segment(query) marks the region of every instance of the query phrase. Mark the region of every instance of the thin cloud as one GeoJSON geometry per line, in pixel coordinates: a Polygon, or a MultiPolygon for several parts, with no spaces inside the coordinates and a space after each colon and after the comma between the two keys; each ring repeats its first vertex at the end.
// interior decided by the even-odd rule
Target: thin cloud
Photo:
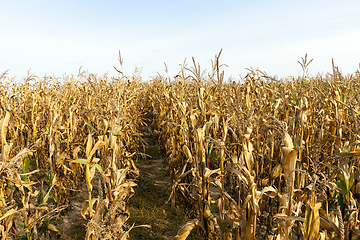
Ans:
{"type": "Polygon", "coordinates": [[[0,49],[0,73],[10,68],[10,74],[23,76],[30,67],[39,76],[46,74],[57,75],[76,73],[81,65],[92,72],[116,74],[112,66],[118,66],[117,55],[120,49],[124,58],[124,70],[128,75],[137,67],[142,68],[143,79],[165,72],[164,62],[168,65],[170,77],[177,74],[185,58],[190,66],[192,56],[205,69],[211,69],[211,59],[223,48],[221,61],[230,67],[225,68],[226,77],[232,76],[236,78],[240,75],[244,76],[247,72],[245,68],[254,67],[282,77],[299,74],[300,68],[297,62],[306,53],[315,60],[310,66],[310,73],[331,71],[331,57],[345,73],[351,73],[357,69],[360,60],[358,46],[360,17],[356,12],[360,5],[359,1],[347,1],[343,2],[333,1],[226,1],[111,1],[66,1],[58,2],[38,1],[34,4],[26,1],[2,2],[3,13],[0,17],[2,35],[0,49]]]}

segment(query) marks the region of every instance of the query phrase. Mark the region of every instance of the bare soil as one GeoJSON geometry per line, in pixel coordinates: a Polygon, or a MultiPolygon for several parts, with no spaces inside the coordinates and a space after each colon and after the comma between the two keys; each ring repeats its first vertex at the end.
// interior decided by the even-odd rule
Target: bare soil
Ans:
{"type": "Polygon", "coordinates": [[[150,157],[144,158],[139,158],[136,165],[137,165],[140,171],[140,176],[137,182],[138,185],[135,190],[135,195],[130,199],[129,204],[130,217],[129,224],[141,225],[144,224],[151,225],[151,229],[139,228],[133,229],[130,234],[130,239],[173,239],[179,229],[186,221],[186,216],[183,214],[181,209],[177,209],[177,214],[174,215],[170,214],[170,206],[165,205],[169,197],[171,191],[171,187],[169,179],[169,169],[164,154],[160,153],[157,142],[150,131],[146,131],[144,134],[144,139],[148,145],[145,152],[150,157]]]}
{"type": "Polygon", "coordinates": [[[88,193],[86,183],[82,182],[79,190],[75,192],[74,196],[70,198],[70,206],[64,211],[63,224],[63,235],[59,239],[68,240],[81,240],[85,239],[87,221],[82,217],[80,213],[82,205],[82,202],[88,199],[88,193]]]}

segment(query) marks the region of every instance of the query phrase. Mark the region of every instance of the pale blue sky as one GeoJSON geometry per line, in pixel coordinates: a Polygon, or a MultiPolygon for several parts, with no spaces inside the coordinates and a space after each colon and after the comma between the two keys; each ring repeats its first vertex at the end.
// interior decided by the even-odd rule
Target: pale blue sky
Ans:
{"type": "Polygon", "coordinates": [[[171,76],[177,74],[185,57],[190,66],[192,56],[205,69],[211,69],[211,59],[223,48],[221,62],[230,66],[225,69],[226,77],[232,76],[236,79],[246,74],[249,67],[259,68],[269,74],[283,77],[301,74],[301,68],[297,61],[307,53],[310,58],[315,58],[309,69],[311,74],[331,72],[331,57],[346,75],[359,69],[360,57],[360,1],[259,1],[255,0],[237,1],[183,1],[161,0],[103,1],[56,0],[51,1],[39,0],[28,1],[22,0],[10,1],[0,0],[0,74],[10,68],[9,76],[20,78],[26,75],[28,69],[40,77],[47,75],[77,74],[80,66],[85,70],[102,75],[107,72],[112,76],[117,75],[112,65],[119,66],[117,59],[119,49],[124,59],[124,73],[130,75],[136,67],[143,67],[142,74],[144,80],[158,73],[164,74],[164,61],[168,65],[171,76]]]}

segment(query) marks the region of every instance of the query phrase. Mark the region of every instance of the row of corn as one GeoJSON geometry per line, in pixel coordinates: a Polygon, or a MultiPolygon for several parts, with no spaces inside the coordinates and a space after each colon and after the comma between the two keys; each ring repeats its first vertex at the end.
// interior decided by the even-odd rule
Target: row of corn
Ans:
{"type": "Polygon", "coordinates": [[[195,238],[216,239],[355,239],[360,236],[359,217],[360,177],[359,173],[360,139],[359,125],[360,115],[360,72],[344,77],[335,66],[333,74],[309,78],[305,76],[280,81],[269,77],[260,71],[251,70],[241,83],[223,81],[223,73],[216,57],[212,73],[204,74],[196,62],[192,68],[183,67],[179,74],[172,79],[161,77],[154,78],[149,87],[148,94],[152,116],[152,124],[163,152],[167,154],[172,186],[168,202],[173,212],[178,211],[178,205],[185,207],[189,221],[180,228],[175,239],[195,238]]]}
{"type": "Polygon", "coordinates": [[[82,205],[81,214],[87,221],[86,239],[126,239],[132,227],[126,224],[129,214],[126,201],[134,194],[134,180],[139,173],[133,161],[141,152],[142,142],[140,128],[143,124],[142,116],[144,107],[141,99],[144,89],[139,78],[122,76],[111,78],[82,72],[76,79],[72,76],[59,79],[48,77],[40,79],[33,75],[29,75],[20,82],[15,82],[5,74],[1,75],[0,93],[1,158],[0,163],[0,239],[53,239],[63,235],[62,228],[64,224],[62,216],[69,206],[71,197],[75,195],[82,185],[86,185],[87,193],[82,205]]]}

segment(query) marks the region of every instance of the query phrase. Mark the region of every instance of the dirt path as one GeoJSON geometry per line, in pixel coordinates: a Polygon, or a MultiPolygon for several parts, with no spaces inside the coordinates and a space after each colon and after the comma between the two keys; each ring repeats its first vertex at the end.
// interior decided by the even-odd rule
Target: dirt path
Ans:
{"type": "Polygon", "coordinates": [[[144,139],[148,144],[146,150],[146,154],[150,156],[144,159],[139,159],[136,164],[140,171],[140,176],[137,182],[138,186],[135,189],[135,195],[130,199],[129,203],[130,217],[129,224],[135,223],[137,225],[147,224],[152,226],[151,231],[144,228],[136,228],[131,231],[130,235],[130,239],[172,239],[183,224],[187,221],[183,214],[171,215],[169,206],[164,206],[170,194],[169,171],[168,166],[163,155],[159,154],[157,143],[153,138],[150,132],[146,131],[144,135],[144,139]]]}
{"type": "Polygon", "coordinates": [[[88,194],[86,185],[83,181],[80,186],[78,191],[70,198],[70,206],[64,211],[65,215],[63,217],[63,223],[64,221],[63,230],[64,234],[59,238],[62,240],[82,240],[85,238],[87,221],[82,217],[80,213],[82,205],[82,202],[88,198],[88,194]]]}

